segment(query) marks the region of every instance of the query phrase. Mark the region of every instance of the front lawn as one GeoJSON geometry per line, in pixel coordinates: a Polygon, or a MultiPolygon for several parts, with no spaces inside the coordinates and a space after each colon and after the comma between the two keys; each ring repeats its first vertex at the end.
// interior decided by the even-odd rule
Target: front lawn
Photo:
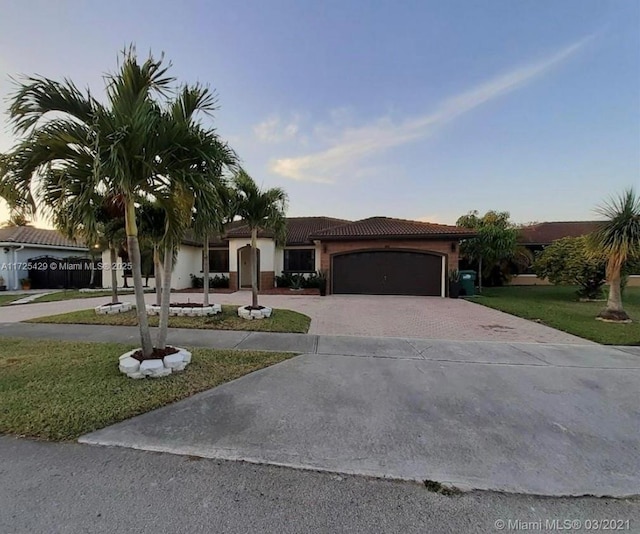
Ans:
{"type": "Polygon", "coordinates": [[[0,306],[4,305],[19,299],[23,297],[25,295],[7,294],[0,294],[0,306]]]}
{"type": "Polygon", "coordinates": [[[595,320],[596,315],[604,306],[606,302],[578,302],[575,292],[577,288],[564,286],[508,286],[499,288],[485,288],[482,295],[473,301],[508,313],[539,322],[589,340],[604,344],[621,345],[640,345],[640,287],[626,287],[623,299],[625,309],[635,322],[628,324],[612,324],[595,320]]]}
{"type": "Polygon", "coordinates": [[[133,380],[118,371],[118,356],[134,347],[128,345],[87,343],[3,338],[0,347],[0,432],[52,440],[72,440],[83,434],[168,404],[292,357],[292,353],[200,349],[194,349],[192,362],[183,372],[157,379],[133,380]]]}
{"type": "MultiPolygon", "coordinates": [[[[182,328],[276,332],[307,333],[310,325],[310,318],[303,314],[289,310],[274,309],[270,318],[258,320],[246,320],[237,316],[237,305],[223,305],[221,314],[209,317],[170,317],[169,322],[170,327],[182,328]]],[[[33,319],[27,322],[63,324],[83,324],[106,325],[137,326],[137,319],[135,311],[114,315],[98,315],[91,309],[33,319]]],[[[150,316],[149,321],[151,326],[158,326],[158,316],[150,316]]]]}
{"type": "MultiPolygon", "coordinates": [[[[78,290],[62,290],[39,297],[33,301],[33,303],[54,302],[66,300],[79,299],[102,297],[106,297],[110,298],[112,294],[110,290],[100,291],[82,292],[78,290]]],[[[118,294],[131,296],[134,290],[121,292],[118,294]]]]}

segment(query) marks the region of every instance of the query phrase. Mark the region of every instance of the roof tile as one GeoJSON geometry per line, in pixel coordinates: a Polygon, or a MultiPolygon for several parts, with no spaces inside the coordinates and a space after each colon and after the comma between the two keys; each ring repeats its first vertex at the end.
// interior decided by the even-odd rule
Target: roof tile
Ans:
{"type": "Polygon", "coordinates": [[[549,244],[558,239],[566,237],[577,237],[594,232],[602,223],[599,221],[560,221],[556,222],[545,222],[535,224],[521,228],[520,233],[519,242],[525,244],[537,244],[544,245],[549,244]]]}
{"type": "Polygon", "coordinates": [[[392,237],[416,237],[439,238],[452,236],[461,237],[469,237],[476,233],[472,230],[455,226],[385,217],[373,217],[345,224],[314,233],[311,237],[321,239],[377,238],[392,237]]]}
{"type": "Polygon", "coordinates": [[[54,246],[66,248],[87,248],[83,242],[69,239],[59,232],[55,230],[37,228],[30,226],[17,226],[15,227],[8,227],[0,228],[0,242],[23,244],[39,245],[54,246]]]}

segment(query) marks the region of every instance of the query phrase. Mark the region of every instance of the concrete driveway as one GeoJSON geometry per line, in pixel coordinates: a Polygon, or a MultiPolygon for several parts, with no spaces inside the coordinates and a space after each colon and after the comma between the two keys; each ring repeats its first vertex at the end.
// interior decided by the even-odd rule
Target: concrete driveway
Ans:
{"type": "Polygon", "coordinates": [[[340,337],[319,337],[316,354],[306,354],[249,375],[183,401],[82,437],[80,442],[173,453],[410,480],[433,480],[462,487],[544,495],[599,495],[624,496],[640,494],[640,408],[637,401],[640,384],[640,357],[602,346],[405,340],[340,337]]]}
{"type": "MultiPolygon", "coordinates": [[[[312,320],[309,334],[446,339],[450,340],[587,344],[591,342],[531,321],[526,320],[461,299],[445,299],[434,297],[372,296],[343,295],[327,297],[296,295],[260,295],[260,303],[269,306],[294,310],[310,316],[312,320]]],[[[0,323],[17,322],[41,316],[89,308],[109,301],[106,297],[0,307],[0,323]]],[[[242,291],[229,294],[214,294],[211,299],[216,303],[242,305],[250,302],[250,292],[242,291]]],[[[181,300],[202,301],[202,294],[184,294],[173,296],[181,300]]],[[[149,293],[145,299],[150,303],[155,302],[155,295],[149,293]]],[[[133,302],[132,294],[122,298],[133,302]]]]}

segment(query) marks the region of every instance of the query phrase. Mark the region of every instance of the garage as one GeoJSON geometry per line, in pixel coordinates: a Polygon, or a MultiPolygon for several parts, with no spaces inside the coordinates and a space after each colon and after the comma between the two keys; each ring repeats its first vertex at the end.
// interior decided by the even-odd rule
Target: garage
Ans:
{"type": "Polygon", "coordinates": [[[424,296],[443,296],[443,256],[426,252],[401,250],[365,250],[353,252],[337,254],[332,257],[332,293],[337,294],[415,295],[424,296]]]}

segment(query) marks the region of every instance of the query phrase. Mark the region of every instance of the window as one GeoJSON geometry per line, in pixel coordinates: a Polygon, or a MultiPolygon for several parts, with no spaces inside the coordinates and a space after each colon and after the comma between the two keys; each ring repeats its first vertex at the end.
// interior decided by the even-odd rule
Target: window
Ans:
{"type": "Polygon", "coordinates": [[[209,249],[209,272],[229,272],[229,253],[228,249],[209,249]]]}
{"type": "Polygon", "coordinates": [[[284,252],[284,271],[295,272],[315,272],[315,249],[286,249],[284,252]]]}

